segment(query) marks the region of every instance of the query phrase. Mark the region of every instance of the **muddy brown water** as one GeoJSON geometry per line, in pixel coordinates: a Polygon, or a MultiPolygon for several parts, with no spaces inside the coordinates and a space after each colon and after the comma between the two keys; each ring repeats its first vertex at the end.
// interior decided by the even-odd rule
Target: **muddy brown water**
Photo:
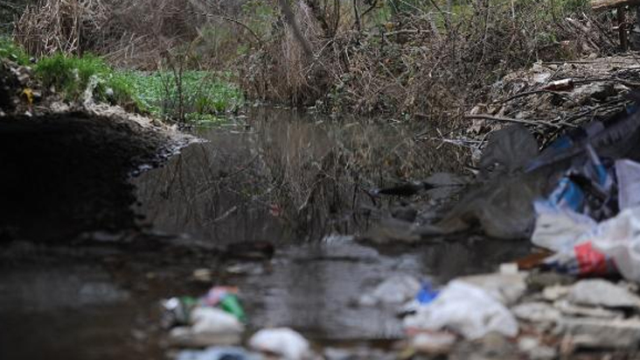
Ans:
{"type": "Polygon", "coordinates": [[[55,245],[13,239],[0,247],[0,359],[133,359],[166,357],[168,346],[164,331],[159,326],[159,300],[174,295],[200,295],[213,284],[238,286],[249,318],[249,331],[268,326],[287,326],[299,330],[318,345],[377,348],[403,335],[399,320],[394,315],[394,309],[355,306],[358,297],[392,275],[407,274],[441,284],[456,276],[492,270],[501,263],[527,253],[528,245],[515,242],[497,242],[470,236],[429,244],[410,246],[393,245],[373,247],[341,236],[367,231],[376,220],[376,210],[393,204],[399,199],[371,199],[364,190],[404,177],[417,179],[435,171],[457,171],[466,160],[459,147],[413,141],[410,136],[418,131],[405,126],[319,118],[285,110],[259,110],[230,125],[194,128],[194,133],[207,141],[189,146],[161,168],[150,170],[132,180],[145,233],[127,231],[124,238],[101,233],[55,245]],[[271,245],[274,250],[272,258],[249,260],[219,251],[228,247],[246,248],[255,243],[271,245]],[[212,281],[197,281],[192,276],[194,269],[211,269],[212,281]]]}

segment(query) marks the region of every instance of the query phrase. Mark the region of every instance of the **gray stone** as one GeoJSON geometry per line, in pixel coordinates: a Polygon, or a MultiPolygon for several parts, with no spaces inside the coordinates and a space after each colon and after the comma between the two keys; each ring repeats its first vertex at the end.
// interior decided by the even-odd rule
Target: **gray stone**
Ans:
{"type": "Polygon", "coordinates": [[[558,285],[563,286],[570,285],[575,282],[575,278],[567,275],[554,272],[544,272],[542,273],[532,273],[528,276],[526,280],[529,290],[536,291],[541,291],[546,287],[558,285]]]}
{"type": "Polygon", "coordinates": [[[391,277],[380,284],[371,292],[362,295],[357,303],[362,306],[372,306],[380,304],[402,304],[412,299],[419,292],[421,285],[417,279],[411,276],[405,275],[399,275],[391,277]]]}
{"type": "Polygon", "coordinates": [[[612,319],[617,318],[621,318],[625,315],[619,311],[610,310],[598,307],[591,307],[581,306],[573,304],[567,300],[559,300],[554,303],[554,307],[565,315],[574,316],[578,316],[596,318],[612,319]]]}
{"type": "Polygon", "coordinates": [[[445,332],[432,332],[430,333],[419,333],[411,339],[411,347],[421,353],[434,355],[441,354],[445,354],[449,353],[456,342],[457,338],[454,334],[445,332]]]}
{"type": "Polygon", "coordinates": [[[640,308],[640,299],[637,295],[633,294],[626,289],[616,285],[608,281],[600,279],[591,279],[587,280],[583,280],[575,284],[571,289],[568,296],[568,300],[575,304],[581,305],[598,306],[613,308],[640,308]]]}
{"type": "Polygon", "coordinates": [[[598,82],[594,82],[579,87],[574,90],[571,94],[575,101],[583,105],[590,104],[593,100],[600,101],[604,101],[609,97],[617,95],[617,93],[614,88],[614,83],[598,82]]]}
{"type": "Polygon", "coordinates": [[[562,318],[554,331],[558,334],[570,335],[575,340],[575,344],[581,347],[588,348],[629,349],[637,349],[640,344],[640,320],[636,318],[625,320],[618,319],[612,320],[606,319],[584,318],[562,318]]]}
{"type": "Polygon", "coordinates": [[[517,347],[510,341],[506,338],[498,334],[492,333],[476,341],[464,341],[455,346],[449,357],[450,360],[491,360],[514,359],[519,358],[517,347]]]}
{"type": "Polygon", "coordinates": [[[544,302],[531,302],[517,305],[511,309],[512,312],[518,319],[533,322],[556,322],[561,319],[562,315],[560,311],[549,304],[544,302]]]}
{"type": "Polygon", "coordinates": [[[554,285],[554,286],[545,287],[542,293],[542,297],[546,300],[552,302],[567,296],[572,288],[567,286],[554,285]]]}
{"type": "Polygon", "coordinates": [[[537,338],[529,336],[522,336],[518,341],[518,347],[519,351],[527,355],[527,358],[533,360],[545,360],[552,359],[556,358],[557,354],[556,349],[541,344],[537,338]]]}

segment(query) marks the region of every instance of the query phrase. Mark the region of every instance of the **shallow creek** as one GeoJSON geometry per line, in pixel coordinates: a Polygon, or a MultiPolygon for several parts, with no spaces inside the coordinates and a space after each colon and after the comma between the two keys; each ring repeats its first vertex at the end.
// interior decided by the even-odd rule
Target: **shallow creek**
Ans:
{"type": "Polygon", "coordinates": [[[373,199],[365,190],[384,185],[400,177],[418,179],[436,171],[460,171],[466,160],[463,150],[452,145],[416,141],[410,137],[417,131],[399,125],[325,119],[301,115],[289,110],[262,110],[251,111],[248,117],[223,126],[194,128],[193,133],[206,141],[190,145],[160,168],[149,170],[134,178],[137,218],[145,231],[116,236],[100,233],[81,239],[56,245],[27,241],[12,241],[0,249],[0,359],[113,359],[163,358],[168,346],[159,323],[159,300],[170,296],[203,294],[212,284],[238,286],[249,321],[249,331],[268,326],[289,326],[301,332],[318,346],[385,348],[389,341],[403,336],[393,309],[356,306],[358,298],[389,276],[407,274],[440,284],[460,275],[487,271],[528,251],[526,243],[498,242],[472,237],[415,246],[372,246],[355,242],[348,235],[369,231],[379,209],[391,206],[400,199],[373,199]],[[196,269],[210,269],[211,281],[197,281],[192,275],[196,269]]]}

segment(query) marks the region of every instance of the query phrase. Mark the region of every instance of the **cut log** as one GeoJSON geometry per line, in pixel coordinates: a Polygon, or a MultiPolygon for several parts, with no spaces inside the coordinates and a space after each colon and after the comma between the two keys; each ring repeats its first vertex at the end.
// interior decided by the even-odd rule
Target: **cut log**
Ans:
{"type": "Polygon", "coordinates": [[[640,0],[591,0],[591,5],[594,10],[603,10],[622,7],[627,6],[636,6],[640,5],[640,0]]]}

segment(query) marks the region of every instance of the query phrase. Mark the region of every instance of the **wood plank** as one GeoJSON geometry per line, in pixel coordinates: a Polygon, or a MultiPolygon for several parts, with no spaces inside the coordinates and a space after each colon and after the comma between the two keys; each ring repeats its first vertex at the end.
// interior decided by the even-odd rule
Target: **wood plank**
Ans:
{"type": "Polygon", "coordinates": [[[636,6],[640,5],[640,0],[591,0],[591,5],[594,10],[603,10],[622,7],[625,6],[636,6]]]}

